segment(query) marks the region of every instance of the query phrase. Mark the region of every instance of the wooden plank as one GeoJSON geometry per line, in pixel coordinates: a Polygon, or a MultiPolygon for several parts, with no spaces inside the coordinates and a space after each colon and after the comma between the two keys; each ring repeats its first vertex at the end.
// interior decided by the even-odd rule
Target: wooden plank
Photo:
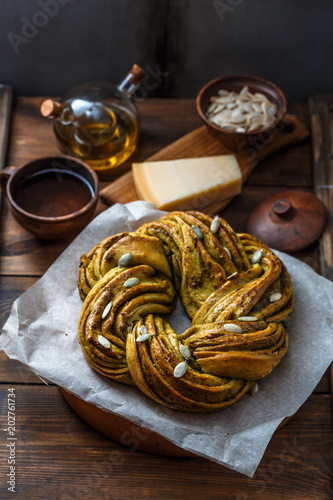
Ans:
{"type": "Polygon", "coordinates": [[[0,85],[0,171],[5,165],[7,150],[8,138],[9,132],[12,101],[12,88],[7,85],[0,85]]]}
{"type": "MultiPolygon", "coordinates": [[[[327,92],[312,95],[309,100],[309,104],[311,124],[313,151],[314,179],[314,189],[315,193],[325,206],[327,213],[327,224],[320,241],[320,269],[323,276],[333,281],[333,94],[327,92]]],[[[333,362],[331,368],[331,386],[332,406],[333,404],[333,362]]]]}
{"type": "Polygon", "coordinates": [[[314,390],[314,393],[320,393],[329,394],[330,390],[330,368],[328,368],[320,381],[314,390]]]}
{"type": "Polygon", "coordinates": [[[309,139],[303,142],[277,152],[260,162],[253,171],[246,182],[247,185],[262,186],[274,186],[280,183],[281,178],[286,188],[309,188],[313,186],[311,155],[311,145],[309,139]]]}
{"type": "MultiPolygon", "coordinates": [[[[25,291],[37,281],[37,278],[23,277],[0,277],[0,332],[8,317],[13,303],[13,302],[25,291]]],[[[20,362],[9,359],[4,352],[0,351],[0,383],[43,383],[39,378],[28,369],[23,366],[20,362]]]]}
{"type": "Polygon", "coordinates": [[[8,317],[11,309],[12,303],[25,291],[37,281],[37,278],[21,277],[10,278],[8,277],[0,277],[0,302],[1,306],[0,311],[0,331],[8,317]]]}
{"type": "MultiPolygon", "coordinates": [[[[8,137],[9,135],[10,121],[12,102],[12,88],[7,85],[0,85],[0,171],[4,169],[7,156],[8,137]]],[[[0,189],[0,211],[2,206],[2,189],[0,189]]]]}
{"type": "Polygon", "coordinates": [[[330,93],[320,93],[312,96],[309,100],[309,105],[311,117],[313,151],[314,179],[314,190],[316,195],[325,205],[327,212],[327,224],[320,243],[321,263],[321,273],[327,278],[333,281],[333,95],[330,93]]]}
{"type": "MultiPolygon", "coordinates": [[[[45,490],[49,499],[110,498],[110,493],[113,500],[169,498],[180,500],[188,496],[195,500],[222,498],[241,500],[264,499],[281,500],[282,496],[296,500],[327,500],[331,498],[330,486],[332,466],[332,455],[330,451],[332,444],[330,404],[328,395],[312,395],[291,420],[273,436],[256,473],[252,479],[205,459],[179,459],[147,454],[135,451],[138,440],[143,439],[142,435],[133,435],[130,426],[123,440],[127,447],[109,440],[85,424],[65,403],[56,387],[26,386],[15,386],[17,407],[17,452],[16,456],[17,488],[21,498],[45,499],[45,490]]],[[[0,468],[6,472],[8,468],[6,446],[0,446],[0,468]]],[[[0,421],[1,429],[6,428],[6,397],[2,401],[0,421]]],[[[0,498],[9,498],[4,480],[0,485],[0,498]]],[[[6,395],[7,385],[0,388],[6,395]]]]}
{"type": "Polygon", "coordinates": [[[9,359],[6,354],[2,351],[0,351],[0,385],[5,383],[13,385],[18,384],[37,384],[42,385],[45,383],[31,371],[18,361],[9,359]]]}
{"type": "MultiPolygon", "coordinates": [[[[6,275],[41,276],[74,239],[78,235],[76,234],[62,240],[54,240],[50,241],[38,239],[24,229],[17,223],[12,215],[8,210],[8,206],[5,205],[1,215],[1,222],[0,245],[1,252],[0,269],[0,275],[6,275]]],[[[100,200],[95,211],[95,216],[107,208],[100,200]]]]}
{"type": "MultiPolygon", "coordinates": [[[[285,125],[284,130],[270,134],[268,139],[262,142],[256,140],[255,144],[250,146],[246,144],[236,152],[229,149],[210,135],[205,126],[196,129],[185,135],[165,148],[156,153],[147,159],[147,161],[161,161],[177,159],[210,156],[226,154],[234,154],[237,158],[242,173],[243,185],[257,164],[275,152],[289,145],[305,140],[309,133],[307,127],[299,120],[295,117],[287,115],[285,119],[285,125]]],[[[110,205],[116,202],[124,203],[128,201],[129,193],[137,199],[132,173],[129,172],[110,184],[99,193],[104,202],[110,205]]],[[[218,213],[229,204],[231,200],[229,199],[202,207],[194,207],[200,209],[204,208],[207,213],[218,213]]]]}
{"type": "MultiPolygon", "coordinates": [[[[311,158],[311,143],[310,138],[301,143],[285,149],[276,153],[264,160],[255,168],[247,182],[248,185],[276,185],[278,179],[282,178],[286,187],[313,187],[313,180],[311,158]]],[[[308,110],[304,103],[288,103],[288,113],[299,118],[309,129],[310,127],[310,122],[308,110]]]]}

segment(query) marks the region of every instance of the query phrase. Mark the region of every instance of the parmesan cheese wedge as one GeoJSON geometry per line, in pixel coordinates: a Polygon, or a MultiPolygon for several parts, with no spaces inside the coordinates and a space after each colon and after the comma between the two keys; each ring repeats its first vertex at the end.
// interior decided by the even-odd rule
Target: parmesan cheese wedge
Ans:
{"type": "Polygon", "coordinates": [[[236,157],[232,155],[221,155],[217,156],[166,161],[157,161],[138,163],[133,163],[132,170],[137,193],[140,199],[154,203],[160,209],[169,211],[174,210],[189,210],[193,209],[200,210],[211,204],[241,194],[242,176],[236,157]]]}

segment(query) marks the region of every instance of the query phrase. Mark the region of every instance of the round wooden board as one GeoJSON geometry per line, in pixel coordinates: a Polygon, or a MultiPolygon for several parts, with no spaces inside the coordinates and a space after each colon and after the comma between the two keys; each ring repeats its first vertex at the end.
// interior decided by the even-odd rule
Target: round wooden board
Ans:
{"type": "Polygon", "coordinates": [[[119,415],[109,412],[83,400],[62,388],[59,388],[64,398],[74,411],[85,421],[94,428],[111,439],[128,447],[134,451],[138,450],[150,453],[174,457],[197,457],[192,453],[180,448],[155,432],[147,430],[119,415]]]}
{"type": "MultiPolygon", "coordinates": [[[[72,409],[87,423],[101,433],[115,441],[129,448],[133,451],[141,451],[165,456],[189,458],[198,458],[196,455],[177,446],[155,432],[145,429],[123,417],[114,413],[109,412],[83,400],[75,395],[60,387],[59,389],[62,395],[72,409]]],[[[286,417],[279,426],[278,429],[288,422],[291,417],[286,417]]]]}

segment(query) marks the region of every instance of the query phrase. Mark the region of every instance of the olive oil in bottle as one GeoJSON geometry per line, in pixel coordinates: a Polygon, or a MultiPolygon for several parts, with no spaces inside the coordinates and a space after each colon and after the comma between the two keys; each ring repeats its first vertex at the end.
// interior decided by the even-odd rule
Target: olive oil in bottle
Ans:
{"type": "Polygon", "coordinates": [[[41,111],[43,115],[54,119],[54,132],[61,151],[69,155],[78,157],[87,163],[102,176],[114,173],[114,168],[122,164],[126,159],[130,157],[136,148],[139,136],[139,122],[137,109],[131,98],[133,93],[140,83],[145,74],[138,66],[134,65],[131,71],[117,87],[107,84],[85,84],[70,90],[58,103],[48,99],[42,103],[41,111]]]}

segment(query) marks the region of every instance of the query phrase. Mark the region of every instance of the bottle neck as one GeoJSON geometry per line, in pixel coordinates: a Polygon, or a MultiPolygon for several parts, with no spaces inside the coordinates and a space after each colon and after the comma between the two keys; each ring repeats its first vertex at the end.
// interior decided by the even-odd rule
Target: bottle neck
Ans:
{"type": "Polygon", "coordinates": [[[146,72],[141,68],[137,65],[135,63],[130,71],[120,83],[117,87],[119,91],[124,92],[129,96],[132,96],[137,88],[139,87],[143,79],[146,75],[146,72]]]}

